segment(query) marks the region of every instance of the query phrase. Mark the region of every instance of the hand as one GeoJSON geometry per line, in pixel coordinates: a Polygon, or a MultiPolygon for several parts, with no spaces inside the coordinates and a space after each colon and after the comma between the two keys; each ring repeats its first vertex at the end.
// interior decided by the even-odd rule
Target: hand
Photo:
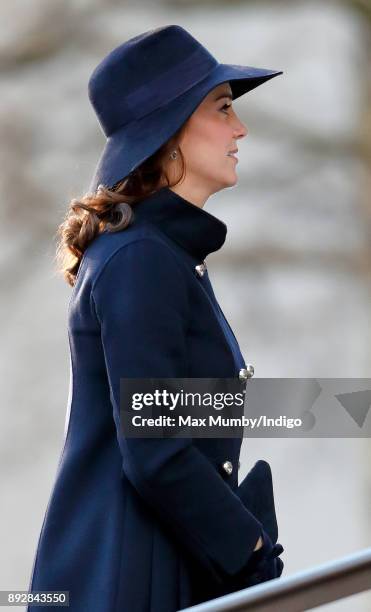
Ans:
{"type": "Polygon", "coordinates": [[[260,536],[256,546],[254,549],[254,551],[259,550],[263,545],[263,540],[261,536],[260,536]]]}
{"type": "Polygon", "coordinates": [[[282,573],[284,566],[284,564],[280,557],[278,557],[275,559],[276,563],[277,577],[280,577],[282,573]]]}
{"type": "Polygon", "coordinates": [[[262,582],[279,577],[282,573],[284,565],[283,561],[278,557],[284,550],[283,546],[279,543],[273,545],[267,533],[263,530],[262,534],[263,540],[263,546],[252,553],[250,560],[248,565],[252,571],[252,573],[258,580],[258,582],[262,582]]]}
{"type": "Polygon", "coordinates": [[[257,543],[258,545],[261,538],[264,544],[259,548],[255,548],[246,565],[239,573],[232,578],[231,587],[233,591],[239,590],[279,577],[282,573],[284,565],[283,561],[279,557],[285,548],[279,543],[273,545],[267,533],[263,529],[262,534],[257,543]]]}

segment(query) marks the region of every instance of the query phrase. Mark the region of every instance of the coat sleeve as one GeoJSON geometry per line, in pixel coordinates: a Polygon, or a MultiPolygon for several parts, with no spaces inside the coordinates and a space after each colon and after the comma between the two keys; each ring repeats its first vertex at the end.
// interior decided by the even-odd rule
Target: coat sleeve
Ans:
{"type": "Polygon", "coordinates": [[[135,378],[158,378],[187,377],[187,323],[190,306],[186,281],[180,263],[166,244],[155,237],[145,237],[122,247],[107,262],[92,287],[91,296],[96,315],[100,323],[102,342],[118,439],[123,461],[123,469],[130,482],[181,544],[219,581],[234,575],[245,566],[260,536],[262,525],[245,506],[207,459],[193,444],[191,438],[125,438],[120,428],[120,377],[135,378]]]}

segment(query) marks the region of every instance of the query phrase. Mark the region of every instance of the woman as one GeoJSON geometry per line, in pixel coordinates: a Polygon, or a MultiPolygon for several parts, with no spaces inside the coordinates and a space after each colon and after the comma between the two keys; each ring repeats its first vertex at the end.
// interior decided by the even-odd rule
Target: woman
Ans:
{"type": "Polygon", "coordinates": [[[194,38],[180,26],[170,25],[139,35],[113,50],[97,67],[89,80],[89,95],[107,140],[88,194],[79,201],[74,199],[61,229],[58,256],[64,276],[73,287],[68,316],[71,357],[71,390],[65,442],[52,495],[44,518],[29,590],[69,591],[70,612],[171,612],[281,575],[283,563],[279,556],[284,547],[277,543],[277,529],[269,464],[260,460],[239,487],[237,475],[241,438],[125,438],[120,420],[120,378],[239,378],[243,384],[254,371],[244,360],[236,339],[215,298],[205,263],[207,255],[221,248],[226,238],[226,224],[202,209],[210,195],[237,182],[237,141],[248,133],[230,101],[282,72],[221,64],[194,38]]]}

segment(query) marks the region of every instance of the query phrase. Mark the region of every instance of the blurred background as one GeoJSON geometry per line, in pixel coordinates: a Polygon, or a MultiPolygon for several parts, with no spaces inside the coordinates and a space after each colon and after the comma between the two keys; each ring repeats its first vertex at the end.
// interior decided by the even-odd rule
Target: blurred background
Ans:
{"type": "MultiPolygon", "coordinates": [[[[236,100],[234,107],[250,133],[239,144],[238,184],[211,197],[205,208],[228,224],[228,238],[222,250],[208,257],[208,268],[216,295],[238,338],[246,361],[254,365],[256,377],[371,377],[371,0],[271,2],[192,0],[153,1],[81,0],[5,0],[0,5],[0,46],[1,96],[0,100],[1,286],[2,331],[1,352],[1,429],[0,589],[27,589],[36,547],[62,447],[69,388],[69,354],[66,321],[70,288],[54,270],[55,233],[70,200],[86,192],[105,140],[87,96],[88,77],[105,54],[128,38],[155,27],[175,23],[185,27],[222,62],[284,70],[284,74],[236,100]]],[[[268,460],[272,468],[279,525],[279,540],[284,546],[285,576],[371,546],[371,439],[251,439],[243,441],[240,481],[259,457],[268,460]]],[[[370,591],[321,608],[330,611],[371,611],[370,591]]]]}

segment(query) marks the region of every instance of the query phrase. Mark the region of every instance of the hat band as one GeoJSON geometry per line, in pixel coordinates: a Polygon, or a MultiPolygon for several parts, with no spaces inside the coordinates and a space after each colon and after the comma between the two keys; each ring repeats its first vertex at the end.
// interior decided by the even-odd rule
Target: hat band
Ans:
{"type": "Polygon", "coordinates": [[[219,65],[218,61],[204,48],[197,48],[194,52],[181,62],[167,71],[131,92],[125,99],[125,105],[134,119],[139,119],[170,102],[204,79],[215,67],[219,65]]]}

